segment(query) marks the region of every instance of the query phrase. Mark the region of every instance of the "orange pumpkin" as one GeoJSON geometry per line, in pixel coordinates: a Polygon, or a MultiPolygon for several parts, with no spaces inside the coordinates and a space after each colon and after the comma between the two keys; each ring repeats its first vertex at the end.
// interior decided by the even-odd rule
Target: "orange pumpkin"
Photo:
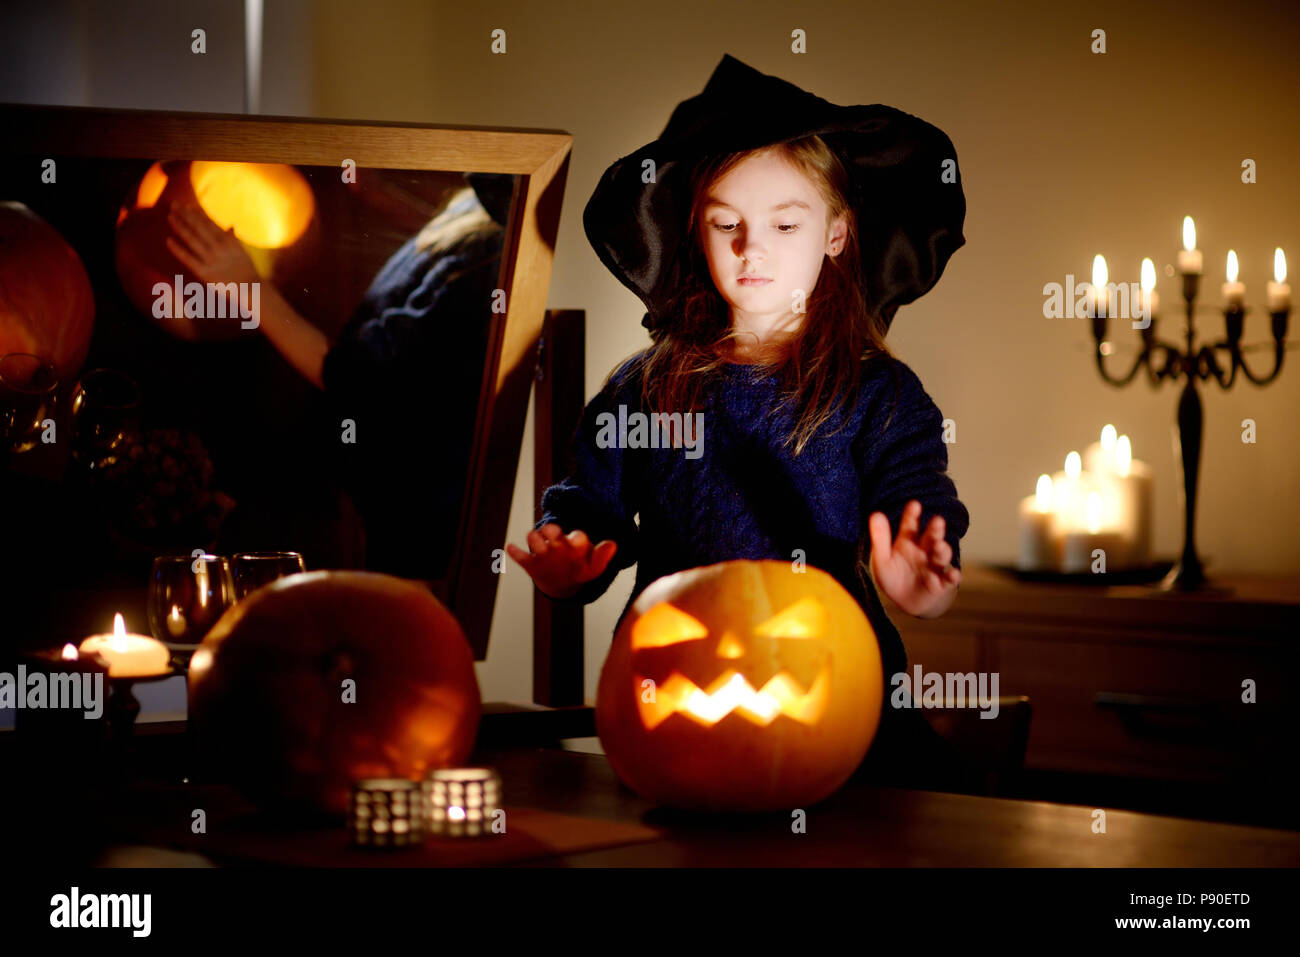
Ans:
{"type": "Polygon", "coordinates": [[[172,231],[167,218],[174,204],[195,204],[222,230],[233,228],[261,278],[283,286],[309,266],[319,235],[314,196],[305,177],[292,165],[197,161],[169,161],[152,164],[119,212],[115,240],[115,266],[124,291],[136,309],[171,335],[190,341],[231,339],[240,335],[258,335],[256,329],[241,329],[240,318],[220,318],[186,317],[184,306],[187,283],[198,282],[165,245],[168,237],[180,240],[172,231]],[[154,316],[156,283],[167,285],[170,316],[154,316]],[[175,275],[181,275],[182,298],[175,297],[175,275]]]}
{"type": "Polygon", "coordinates": [[[704,811],[764,811],[805,807],[826,798],[843,784],[864,758],[877,730],[883,699],[882,662],[875,633],[858,603],[831,575],[810,566],[798,571],[788,562],[738,560],[678,572],[655,581],[640,594],[618,627],[600,677],[596,709],[597,732],[616,774],[632,789],[659,804],[704,811]]]}
{"type": "Polygon", "coordinates": [[[377,573],[353,571],[320,571],[288,576],[256,591],[223,614],[196,651],[189,670],[189,724],[201,766],[267,809],[317,811],[336,816],[345,815],[352,782],[357,778],[386,777],[422,778],[431,769],[464,764],[473,749],[482,707],[470,647],[455,616],[420,583],[377,573]]]}
{"type": "Polygon", "coordinates": [[[36,354],[54,364],[60,383],[74,381],[88,353],[96,307],[89,277],[76,251],[58,231],[20,202],[0,202],[0,355],[16,352],[36,354]]]}

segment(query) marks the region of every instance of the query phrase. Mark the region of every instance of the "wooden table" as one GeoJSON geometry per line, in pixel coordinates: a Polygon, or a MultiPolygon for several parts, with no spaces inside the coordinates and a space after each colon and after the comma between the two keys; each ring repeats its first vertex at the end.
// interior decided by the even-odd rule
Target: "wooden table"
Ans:
{"type": "MultiPolygon", "coordinates": [[[[793,833],[791,814],[710,818],[656,809],[621,785],[605,757],[553,748],[480,749],[472,761],[497,768],[503,779],[508,821],[549,811],[570,830],[586,828],[595,833],[617,825],[605,845],[594,849],[557,852],[542,841],[519,845],[512,859],[490,862],[526,866],[863,866],[918,867],[1010,866],[1015,867],[1294,867],[1300,865],[1300,833],[1186,820],[1108,809],[1105,833],[1093,833],[1094,808],[879,787],[852,781],[824,804],[807,809],[806,833],[793,833]]],[[[188,850],[219,864],[267,866],[433,866],[476,862],[450,846],[377,852],[348,847],[341,828],[285,834],[267,828],[231,790],[212,786],[185,793],[178,781],[142,781],[129,785],[108,817],[113,845],[188,850]],[[209,833],[197,839],[162,810],[170,799],[180,811],[196,803],[209,808],[209,833]]]]}

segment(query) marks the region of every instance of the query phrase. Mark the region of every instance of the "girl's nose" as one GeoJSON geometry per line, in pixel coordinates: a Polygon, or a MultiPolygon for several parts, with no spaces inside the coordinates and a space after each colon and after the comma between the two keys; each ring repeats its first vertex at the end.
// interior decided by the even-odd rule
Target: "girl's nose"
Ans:
{"type": "Polygon", "coordinates": [[[765,249],[762,243],[756,241],[752,238],[752,234],[744,234],[737,241],[737,255],[752,262],[762,260],[765,256],[765,249]]]}

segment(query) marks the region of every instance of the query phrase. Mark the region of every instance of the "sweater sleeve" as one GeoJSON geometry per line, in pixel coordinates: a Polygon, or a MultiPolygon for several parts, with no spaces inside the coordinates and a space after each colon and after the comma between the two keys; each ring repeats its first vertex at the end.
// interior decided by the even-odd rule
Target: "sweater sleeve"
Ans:
{"type": "Polygon", "coordinates": [[[969,513],[958,497],[955,485],[947,473],[948,453],[942,434],[942,415],[914,372],[901,361],[892,360],[898,375],[898,401],[893,406],[893,376],[885,376],[878,403],[865,423],[854,453],[862,479],[862,518],[865,555],[870,547],[868,524],[870,515],[879,510],[889,517],[892,539],[897,537],[903,511],[909,501],[916,499],[923,505],[919,528],[923,532],[935,514],[945,518],[945,538],[953,550],[952,564],[960,570],[960,540],[969,528],[969,513]],[[888,424],[882,431],[880,425],[888,416],[888,424]]]}
{"type": "Polygon", "coordinates": [[[622,570],[637,561],[639,529],[634,519],[639,510],[634,451],[616,447],[601,448],[597,438],[607,413],[617,422],[619,403],[627,403],[629,413],[639,407],[638,399],[629,396],[629,372],[633,359],[620,367],[586,407],[571,442],[573,473],[559,483],[548,488],[542,496],[541,505],[544,515],[534,524],[534,531],[551,522],[558,523],[566,535],[578,528],[585,532],[593,546],[607,539],[617,542],[617,550],[603,573],[580,587],[578,592],[566,598],[551,600],[564,604],[587,604],[599,598],[622,570]]]}

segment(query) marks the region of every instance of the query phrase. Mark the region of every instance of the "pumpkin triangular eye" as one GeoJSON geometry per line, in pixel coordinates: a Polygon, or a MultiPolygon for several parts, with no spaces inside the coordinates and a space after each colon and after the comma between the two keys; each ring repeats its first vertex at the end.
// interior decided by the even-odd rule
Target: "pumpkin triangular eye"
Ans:
{"type": "Polygon", "coordinates": [[[823,636],[825,629],[825,610],[815,598],[806,597],[789,606],[754,629],[756,634],[768,637],[781,638],[809,638],[823,636]]]}
{"type": "Polygon", "coordinates": [[[635,649],[667,646],[679,642],[707,637],[709,630],[705,625],[689,614],[666,602],[661,602],[638,618],[632,629],[631,647],[635,649]]]}

